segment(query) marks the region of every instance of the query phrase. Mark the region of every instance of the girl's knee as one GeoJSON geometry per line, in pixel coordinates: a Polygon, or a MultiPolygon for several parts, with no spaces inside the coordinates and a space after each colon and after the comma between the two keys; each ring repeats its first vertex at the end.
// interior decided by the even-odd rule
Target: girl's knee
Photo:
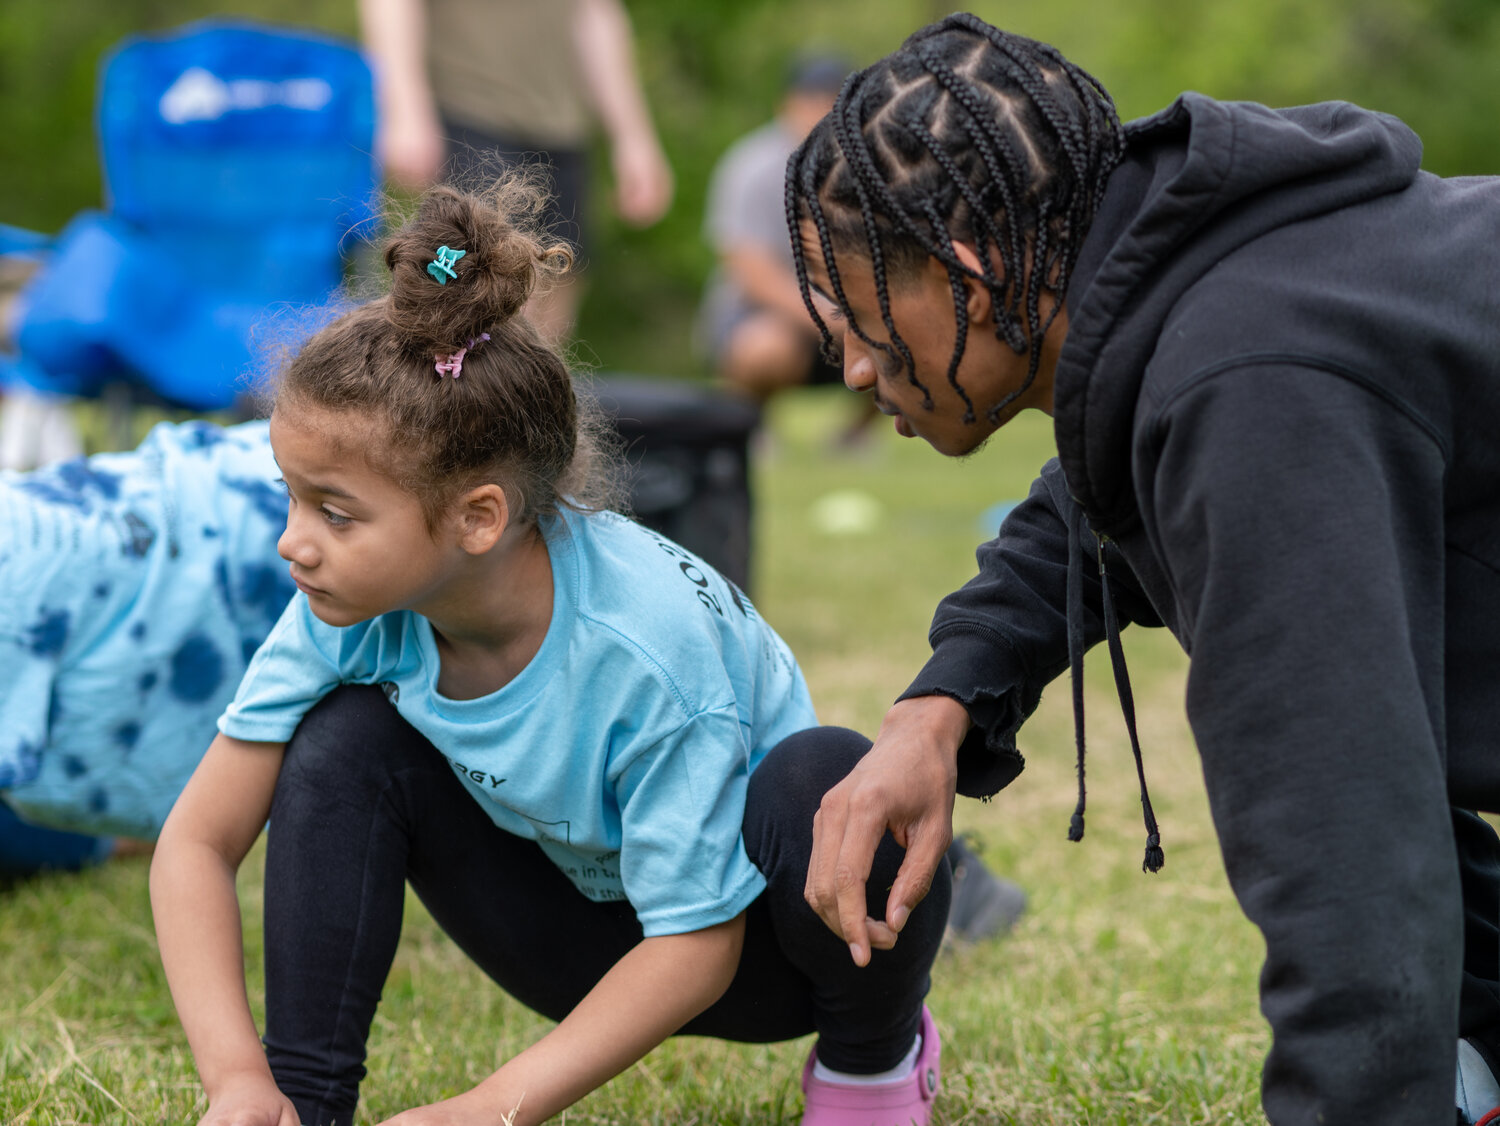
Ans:
{"type": "Polygon", "coordinates": [[[798,841],[801,849],[810,849],[813,818],[825,794],[851,771],[871,746],[870,741],[858,732],[838,727],[818,727],[804,730],[786,738],[769,752],[749,779],[743,827],[745,842],[753,860],[764,855],[771,842],[779,842],[781,847],[798,841]]]}
{"type": "Polygon", "coordinates": [[[411,757],[414,749],[431,746],[396,711],[379,685],[342,685],[335,688],[308,711],[287,744],[281,778],[327,788],[329,796],[360,784],[361,779],[383,780],[411,757]]]}
{"type": "Polygon", "coordinates": [[[810,801],[815,809],[823,795],[846,776],[870,748],[871,742],[858,732],[843,727],[817,727],[794,733],[775,746],[756,769],[750,780],[751,801],[759,792],[782,804],[799,796],[810,801]]]}

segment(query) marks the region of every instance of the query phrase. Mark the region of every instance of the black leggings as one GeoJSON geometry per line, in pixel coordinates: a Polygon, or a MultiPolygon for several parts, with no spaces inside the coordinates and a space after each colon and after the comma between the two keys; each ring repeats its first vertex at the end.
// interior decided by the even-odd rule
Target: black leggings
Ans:
{"type": "MultiPolygon", "coordinates": [[[[407,880],[445,932],[502,988],[538,1013],[559,1021],[643,935],[628,903],[597,903],[584,897],[534,843],[499,829],[457,780],[446,760],[393,710],[379,687],[345,686],[310,711],[288,745],[272,805],[265,876],[266,1048],[273,1075],[307,1126],[352,1122],[370,1025],[397,946],[407,880]]],[[[749,856],[767,878],[768,888],[747,910],[744,948],[736,975],[725,996],[679,1031],[745,1042],[772,1042],[817,1031],[819,1060],[840,1071],[871,1074],[896,1066],[914,1040],[948,911],[951,883],[946,863],[892,951],[874,951],[869,967],[855,968],[845,946],[803,901],[813,815],[822,797],[868,751],[868,740],[843,728],[816,728],[791,737],[774,749],[751,777],[742,831],[749,856]]],[[[879,918],[903,852],[887,834],[870,878],[870,914],[879,918]]]]}

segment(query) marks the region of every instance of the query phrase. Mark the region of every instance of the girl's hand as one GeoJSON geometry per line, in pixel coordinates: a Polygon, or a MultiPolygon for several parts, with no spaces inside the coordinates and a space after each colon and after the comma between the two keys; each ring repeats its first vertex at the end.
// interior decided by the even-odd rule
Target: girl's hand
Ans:
{"type": "Polygon", "coordinates": [[[685,1023],[717,1000],[728,987],[738,966],[743,943],[744,913],[730,921],[690,933],[645,938],[615,964],[562,1022],[471,1090],[445,1101],[409,1110],[386,1121],[387,1126],[538,1126],[635,1062],[685,1023]]]}
{"type": "Polygon", "coordinates": [[[499,1110],[476,1089],[436,1103],[410,1109],[386,1120],[380,1126],[511,1126],[516,1117],[517,1107],[508,1108],[508,1112],[499,1110]]]}
{"type": "Polygon", "coordinates": [[[221,1088],[211,1100],[209,1110],[200,1121],[199,1126],[299,1126],[299,1116],[293,1105],[268,1077],[251,1076],[241,1080],[232,1081],[221,1088]]]}
{"type": "Polygon", "coordinates": [[[211,1107],[201,1122],[215,1126],[297,1126],[297,1114],[277,1089],[246,998],[241,918],[234,879],[237,869],[267,820],[284,749],[281,744],[249,743],[217,734],[165,822],[152,861],[150,891],[159,949],[171,992],[211,1107]]]}

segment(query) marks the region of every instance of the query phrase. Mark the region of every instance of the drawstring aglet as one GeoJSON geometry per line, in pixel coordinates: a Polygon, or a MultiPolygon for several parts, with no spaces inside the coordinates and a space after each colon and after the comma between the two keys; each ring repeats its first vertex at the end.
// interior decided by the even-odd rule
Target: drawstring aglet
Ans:
{"type": "Polygon", "coordinates": [[[1107,536],[1098,535],[1098,566],[1105,631],[1122,711],[1137,771],[1144,822],[1148,833],[1143,863],[1143,872],[1155,873],[1164,866],[1164,853],[1160,843],[1160,836],[1147,788],[1141,751],[1136,727],[1135,708],[1120,633],[1120,629],[1107,574],[1105,546],[1109,541],[1107,536]]]}
{"type": "Polygon", "coordinates": [[[1164,865],[1164,852],[1161,846],[1159,833],[1152,832],[1148,835],[1143,864],[1143,871],[1149,873],[1157,873],[1164,865]]]}
{"type": "Polygon", "coordinates": [[[1077,842],[1082,840],[1084,835],[1084,819],[1082,814],[1078,812],[1074,812],[1070,820],[1070,824],[1068,832],[1068,840],[1072,842],[1077,842]]]}

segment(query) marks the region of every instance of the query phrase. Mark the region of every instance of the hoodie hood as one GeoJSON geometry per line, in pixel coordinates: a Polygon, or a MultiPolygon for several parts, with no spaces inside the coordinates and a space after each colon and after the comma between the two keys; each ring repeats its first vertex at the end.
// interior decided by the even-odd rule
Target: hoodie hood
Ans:
{"type": "Polygon", "coordinates": [[[1182,293],[1228,254],[1267,231],[1406,188],[1418,176],[1421,140],[1397,118],[1337,102],[1276,110],[1249,103],[1224,103],[1190,92],[1156,115],[1128,124],[1126,154],[1111,178],[1105,200],[1085,242],[1066,296],[1070,329],[1057,368],[1054,396],[1057,448],[1070,488],[1096,530],[1109,536],[1128,530],[1138,519],[1131,488],[1132,421],[1144,374],[1167,316],[1182,293]]]}

